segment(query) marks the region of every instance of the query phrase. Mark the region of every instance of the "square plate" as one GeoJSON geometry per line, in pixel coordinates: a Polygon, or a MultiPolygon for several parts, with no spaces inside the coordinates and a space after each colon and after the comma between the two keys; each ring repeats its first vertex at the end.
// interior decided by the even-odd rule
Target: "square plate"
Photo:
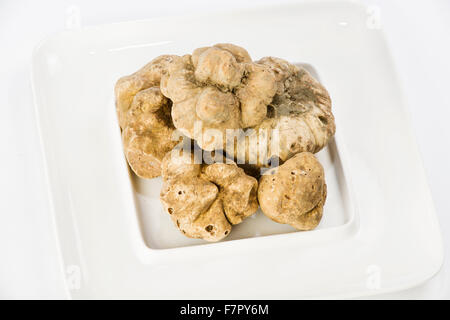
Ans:
{"type": "Polygon", "coordinates": [[[340,298],[388,292],[414,286],[428,279],[438,271],[443,261],[441,236],[420,159],[403,105],[396,76],[382,32],[369,24],[365,7],[354,2],[340,1],[306,2],[300,4],[205,16],[156,19],[94,27],[60,34],[47,39],[35,50],[32,60],[32,79],[41,138],[46,162],[50,193],[64,269],[67,275],[68,296],[75,298],[340,298]],[[308,232],[269,231],[261,234],[284,233],[270,236],[250,237],[249,228],[242,224],[242,233],[236,230],[236,240],[204,245],[163,238],[164,225],[158,225],[149,216],[155,214],[154,206],[147,208],[142,201],[153,201],[159,192],[156,179],[148,189],[138,181],[131,181],[123,154],[112,94],[115,81],[122,75],[131,73],[153,58],[164,53],[181,54],[191,52],[194,48],[220,42],[231,42],[245,47],[254,59],[269,55],[310,63],[319,73],[322,81],[332,97],[338,132],[335,141],[319,156],[325,165],[327,181],[333,191],[327,203],[321,228],[308,232]]]}

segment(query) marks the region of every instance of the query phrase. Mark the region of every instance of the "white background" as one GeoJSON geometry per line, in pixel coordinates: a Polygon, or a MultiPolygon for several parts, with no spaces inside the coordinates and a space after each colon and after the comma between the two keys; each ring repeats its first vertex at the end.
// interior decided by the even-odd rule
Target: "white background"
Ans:
{"type": "MultiPolygon", "coordinates": [[[[218,1],[182,0],[145,1],[129,0],[121,2],[68,0],[18,1],[0,0],[0,208],[0,298],[61,298],[63,291],[63,276],[60,272],[55,235],[51,218],[41,151],[37,134],[29,74],[32,50],[39,41],[46,36],[63,30],[74,22],[68,18],[79,9],[81,26],[86,26],[172,15],[190,14],[198,12],[228,10],[295,1],[248,1],[236,0],[218,1]]],[[[450,256],[450,142],[450,129],[448,125],[450,114],[450,1],[361,0],[380,11],[381,22],[390,46],[419,146],[438,215],[445,243],[446,257],[450,256]]],[[[387,298],[450,298],[450,264],[446,261],[441,271],[432,280],[416,288],[382,297],[387,298]]]]}

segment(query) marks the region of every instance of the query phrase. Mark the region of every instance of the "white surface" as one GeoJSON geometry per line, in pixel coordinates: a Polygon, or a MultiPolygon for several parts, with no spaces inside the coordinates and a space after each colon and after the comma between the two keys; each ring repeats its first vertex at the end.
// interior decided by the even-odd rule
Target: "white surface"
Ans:
{"type": "MultiPolygon", "coordinates": [[[[63,290],[58,272],[57,253],[52,230],[40,151],[37,141],[28,74],[29,61],[33,45],[45,35],[63,29],[66,22],[66,10],[73,2],[59,1],[22,4],[10,1],[0,3],[0,35],[3,47],[0,63],[2,74],[0,90],[4,103],[0,138],[2,149],[7,151],[1,160],[1,172],[0,189],[2,196],[0,204],[0,250],[2,258],[0,265],[0,297],[60,297],[63,290]]],[[[448,149],[442,147],[450,137],[446,124],[449,113],[449,98],[444,87],[450,70],[447,58],[450,54],[447,39],[449,27],[449,4],[445,1],[418,3],[411,1],[367,2],[379,5],[383,25],[386,30],[400,78],[404,86],[404,91],[426,167],[437,210],[440,216],[448,254],[450,245],[450,219],[447,214],[450,209],[447,198],[449,172],[448,165],[450,160],[448,149]]],[[[120,7],[100,2],[93,4],[86,1],[79,4],[82,24],[86,25],[139,19],[171,13],[196,12],[200,8],[215,9],[248,6],[237,1],[205,5],[198,1],[190,2],[190,8],[168,1],[156,4],[135,2],[132,8],[125,10],[120,7]]],[[[450,297],[447,266],[427,285],[389,297],[434,298],[450,297]]],[[[77,25],[69,18],[69,25],[77,25]]],[[[128,1],[126,5],[131,6],[132,1],[128,1]]]]}
{"type": "MultiPolygon", "coordinates": [[[[310,3],[213,15],[172,18],[113,24],[63,33],[47,39],[35,50],[32,59],[32,82],[51,195],[51,202],[65,269],[77,270],[78,288],[70,293],[77,298],[186,298],[320,298],[353,297],[408,288],[427,280],[439,270],[443,260],[442,243],[430,194],[402,101],[389,53],[380,31],[368,25],[366,7],[346,1],[310,3]],[[144,244],[142,235],[161,231],[139,222],[120,137],[111,95],[114,84],[121,75],[132,72],[153,57],[168,53],[182,54],[217,41],[244,45],[256,60],[265,55],[281,56],[291,61],[306,61],[314,67],[332,97],[337,128],[335,160],[326,172],[330,189],[322,228],[308,232],[297,232],[196,246],[173,247],[172,242],[160,240],[158,249],[144,244]],[[349,215],[348,221],[331,227],[329,215],[349,215]],[[239,269],[239,277],[220,277],[231,269],[239,269]],[[270,48],[258,36],[262,33],[273,41],[270,48]],[[383,283],[373,284],[374,270],[383,283]],[[331,169],[340,172],[336,180],[331,169]],[[297,37],[303,41],[285,41],[297,37]]],[[[145,211],[139,210],[140,215],[161,214],[154,206],[145,211]]],[[[253,227],[247,222],[240,226],[252,234],[253,227]]]]}

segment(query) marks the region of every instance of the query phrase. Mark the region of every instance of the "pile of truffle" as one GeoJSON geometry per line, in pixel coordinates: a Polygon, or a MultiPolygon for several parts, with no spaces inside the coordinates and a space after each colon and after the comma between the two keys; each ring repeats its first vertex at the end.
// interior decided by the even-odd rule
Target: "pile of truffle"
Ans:
{"type": "Polygon", "coordinates": [[[320,222],[327,193],[323,168],[313,155],[324,147],[335,132],[335,127],[330,98],[326,89],[305,70],[279,58],[267,57],[253,62],[245,49],[231,44],[217,44],[211,47],[199,48],[184,56],[164,55],[156,58],[135,73],[119,79],[115,87],[116,105],[126,158],[134,173],[143,178],[163,177],[163,186],[160,197],[166,212],[170,215],[176,227],[188,237],[216,241],[223,239],[231,232],[232,227],[255,213],[260,205],[263,213],[274,221],[290,225],[300,230],[313,230],[320,222]],[[194,145],[208,152],[223,151],[227,160],[208,164],[191,152],[177,152],[184,137],[190,138],[194,145]],[[257,155],[258,150],[249,141],[268,141],[265,157],[257,155]],[[251,130],[250,134],[234,137],[231,144],[227,132],[232,129],[251,130]],[[260,169],[270,166],[270,159],[277,159],[280,165],[259,176],[260,169]],[[210,132],[223,134],[224,139],[218,139],[210,132]],[[277,132],[275,149],[270,142],[276,138],[272,132],[277,132]]]}

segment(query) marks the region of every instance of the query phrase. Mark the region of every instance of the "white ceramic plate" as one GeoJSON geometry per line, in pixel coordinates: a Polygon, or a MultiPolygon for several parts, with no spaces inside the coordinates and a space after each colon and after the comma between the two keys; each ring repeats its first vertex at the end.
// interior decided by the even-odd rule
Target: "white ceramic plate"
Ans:
{"type": "Polygon", "coordinates": [[[52,203],[64,267],[67,273],[68,296],[76,298],[330,298],[354,297],[403,289],[424,282],[439,270],[443,259],[441,237],[421,162],[403,105],[393,66],[381,31],[373,26],[364,6],[351,2],[326,1],[206,16],[159,19],[109,25],[60,34],[45,40],[34,52],[32,63],[32,78],[41,137],[46,160],[52,203]],[[338,133],[329,146],[318,155],[324,166],[329,192],[322,222],[316,231],[298,232],[288,226],[275,224],[260,213],[235,228],[227,241],[212,244],[184,238],[177,232],[160,206],[158,198],[160,183],[158,179],[145,181],[130,175],[123,155],[112,92],[115,81],[121,76],[132,72],[153,58],[164,53],[181,54],[191,52],[194,48],[219,42],[229,42],[245,46],[254,59],[269,55],[309,63],[317,71],[332,97],[338,133]]]}

